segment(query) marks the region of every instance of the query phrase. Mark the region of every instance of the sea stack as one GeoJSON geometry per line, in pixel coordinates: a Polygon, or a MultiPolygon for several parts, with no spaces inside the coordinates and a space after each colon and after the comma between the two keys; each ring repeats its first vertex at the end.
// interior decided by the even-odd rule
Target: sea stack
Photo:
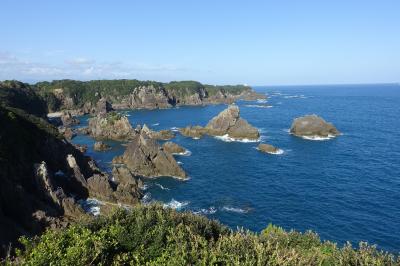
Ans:
{"type": "Polygon", "coordinates": [[[138,176],[151,177],[170,176],[179,179],[186,179],[187,176],[183,169],[177,163],[172,154],[163,150],[156,140],[151,139],[146,133],[142,132],[136,135],[128,145],[124,154],[113,159],[113,163],[124,164],[131,170],[134,175],[138,176]]]}
{"type": "Polygon", "coordinates": [[[180,131],[182,135],[187,136],[194,138],[199,138],[206,134],[213,136],[227,136],[234,139],[239,140],[258,140],[260,136],[258,129],[249,124],[248,122],[240,117],[240,111],[238,105],[232,104],[226,109],[221,112],[215,117],[210,120],[206,127],[196,126],[189,126],[185,128],[181,128],[180,131]]]}
{"type": "Polygon", "coordinates": [[[123,140],[132,139],[136,133],[129,122],[127,117],[115,112],[111,112],[106,114],[100,114],[94,117],[89,120],[89,129],[90,135],[96,139],[102,139],[123,140]]]}
{"type": "Polygon", "coordinates": [[[312,115],[308,115],[294,119],[294,120],[290,129],[290,133],[296,136],[301,137],[307,139],[318,139],[323,138],[323,139],[335,137],[341,134],[340,133],[333,124],[326,122],[324,119],[314,114],[312,115]]]}
{"type": "Polygon", "coordinates": [[[282,154],[283,152],[282,150],[272,145],[263,143],[258,145],[257,149],[262,152],[272,154],[282,154]]]}

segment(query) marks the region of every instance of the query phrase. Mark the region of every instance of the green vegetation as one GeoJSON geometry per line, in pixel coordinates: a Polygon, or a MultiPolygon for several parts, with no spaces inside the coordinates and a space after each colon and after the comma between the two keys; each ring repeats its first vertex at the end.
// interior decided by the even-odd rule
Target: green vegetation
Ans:
{"type": "Polygon", "coordinates": [[[28,84],[13,80],[6,81],[0,82],[0,103],[3,105],[12,107],[17,108],[23,110],[28,113],[43,117],[47,114],[47,108],[46,104],[45,99],[36,94],[34,89],[28,84]]]}
{"type": "Polygon", "coordinates": [[[119,113],[114,111],[107,114],[107,122],[112,125],[117,121],[121,119],[122,117],[123,116],[119,113]]]}
{"type": "Polygon", "coordinates": [[[22,238],[21,241],[25,247],[25,251],[18,251],[18,257],[13,263],[31,265],[90,265],[94,264],[103,265],[399,265],[400,261],[395,259],[392,255],[379,251],[365,243],[361,243],[359,249],[354,249],[348,244],[341,248],[330,242],[321,242],[318,236],[313,232],[299,233],[294,231],[286,232],[281,228],[270,225],[260,234],[240,230],[235,232],[215,221],[189,213],[179,213],[170,209],[165,209],[158,205],[138,206],[129,211],[119,209],[110,216],[97,218],[90,222],[75,224],[64,230],[50,230],[41,236],[33,239],[22,238]]]}
{"type": "Polygon", "coordinates": [[[217,94],[218,92],[229,93],[236,95],[246,90],[250,90],[251,88],[243,85],[227,86],[222,86],[204,85],[195,81],[173,81],[169,83],[164,83],[153,81],[149,81],[129,80],[124,79],[120,80],[97,80],[87,81],[65,80],[58,80],[50,82],[41,82],[34,84],[40,95],[47,100],[49,110],[53,111],[58,110],[61,106],[61,100],[54,96],[58,93],[62,94],[72,99],[72,103],[75,107],[79,108],[83,107],[85,103],[95,104],[102,96],[106,96],[113,103],[120,103],[124,97],[134,92],[135,88],[152,86],[156,91],[164,93],[167,97],[174,98],[189,96],[198,93],[207,97],[217,94]]]}

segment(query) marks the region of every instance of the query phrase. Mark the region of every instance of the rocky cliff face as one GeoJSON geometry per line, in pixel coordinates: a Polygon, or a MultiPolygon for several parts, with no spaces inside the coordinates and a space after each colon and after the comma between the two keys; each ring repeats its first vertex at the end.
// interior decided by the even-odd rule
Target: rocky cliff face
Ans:
{"type": "Polygon", "coordinates": [[[241,140],[242,139],[246,139],[255,140],[259,139],[260,135],[258,129],[252,126],[245,120],[240,117],[240,111],[238,106],[234,105],[230,105],[229,107],[210,120],[206,127],[196,126],[190,126],[185,128],[179,129],[182,135],[191,137],[195,138],[199,138],[206,134],[214,136],[222,136],[226,135],[232,138],[241,140]]]}
{"type": "Polygon", "coordinates": [[[0,222],[0,247],[16,240],[22,234],[31,235],[41,232],[46,226],[64,224],[71,219],[84,213],[71,195],[75,195],[78,199],[88,197],[88,190],[82,183],[82,179],[84,180],[96,172],[89,164],[90,158],[86,157],[72,145],[65,141],[55,128],[42,119],[27,113],[21,110],[7,107],[0,107],[0,166],[0,211],[2,218],[0,222]]]}
{"type": "Polygon", "coordinates": [[[78,199],[85,199],[89,196],[98,196],[102,199],[106,198],[111,202],[129,204],[137,203],[141,196],[139,184],[135,176],[129,175],[130,181],[126,172],[117,171],[114,178],[100,171],[92,159],[83,155],[81,151],[65,140],[56,128],[43,119],[16,108],[0,106],[0,169],[0,257],[10,242],[14,244],[20,235],[32,236],[41,232],[47,227],[58,227],[67,225],[71,221],[86,216],[83,210],[77,202],[78,199]]]}
{"type": "Polygon", "coordinates": [[[135,175],[149,177],[169,176],[181,179],[185,179],[187,178],[186,174],[177,163],[172,154],[163,150],[156,140],[150,138],[143,130],[141,133],[136,135],[128,145],[126,151],[122,156],[114,158],[113,163],[125,164],[128,169],[135,175]]]}
{"type": "Polygon", "coordinates": [[[189,105],[215,104],[222,103],[230,104],[239,99],[250,100],[265,98],[265,95],[254,92],[250,87],[242,85],[232,86],[214,86],[206,85],[193,81],[188,81],[165,83],[150,81],[124,80],[113,80],[91,81],[85,82],[70,80],[60,80],[58,81],[37,83],[36,86],[41,93],[47,97],[45,98],[58,103],[52,105],[52,109],[57,108],[60,110],[68,109],[67,110],[73,109],[78,110],[78,113],[95,113],[98,108],[98,104],[99,100],[107,101],[116,109],[142,109],[169,108],[174,106],[189,105]]]}
{"type": "Polygon", "coordinates": [[[300,137],[311,138],[324,138],[335,137],[341,134],[340,133],[333,124],[327,122],[322,118],[315,115],[307,115],[294,120],[290,129],[290,133],[300,137]]]}

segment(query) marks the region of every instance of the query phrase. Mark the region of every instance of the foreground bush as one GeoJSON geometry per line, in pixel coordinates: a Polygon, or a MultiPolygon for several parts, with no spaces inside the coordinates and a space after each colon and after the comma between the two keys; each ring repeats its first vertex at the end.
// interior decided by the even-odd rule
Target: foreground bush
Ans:
{"type": "Polygon", "coordinates": [[[243,231],[234,232],[217,222],[189,213],[179,213],[173,210],[165,209],[158,205],[138,206],[130,211],[118,210],[109,217],[98,218],[88,223],[71,226],[67,229],[58,231],[50,230],[41,236],[34,239],[21,238],[21,242],[25,247],[25,251],[18,251],[18,257],[11,263],[34,265],[172,265],[400,265],[392,255],[380,251],[361,242],[359,249],[353,249],[349,244],[342,248],[338,248],[335,244],[328,242],[321,242],[316,234],[309,232],[303,234],[294,231],[286,232],[281,228],[270,225],[260,234],[243,231]]]}

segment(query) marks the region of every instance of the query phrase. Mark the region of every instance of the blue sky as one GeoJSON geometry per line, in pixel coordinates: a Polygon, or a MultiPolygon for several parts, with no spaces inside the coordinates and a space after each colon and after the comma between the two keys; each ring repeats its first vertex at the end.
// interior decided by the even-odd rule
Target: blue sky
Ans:
{"type": "Polygon", "coordinates": [[[400,0],[355,1],[322,1],[318,0],[288,1],[225,1],[221,0],[183,1],[73,1],[34,1],[0,0],[0,79],[17,79],[29,82],[64,78],[83,79],[137,78],[163,81],[178,80],[196,80],[212,84],[230,84],[273,85],[300,84],[364,83],[400,82],[400,0]]]}

